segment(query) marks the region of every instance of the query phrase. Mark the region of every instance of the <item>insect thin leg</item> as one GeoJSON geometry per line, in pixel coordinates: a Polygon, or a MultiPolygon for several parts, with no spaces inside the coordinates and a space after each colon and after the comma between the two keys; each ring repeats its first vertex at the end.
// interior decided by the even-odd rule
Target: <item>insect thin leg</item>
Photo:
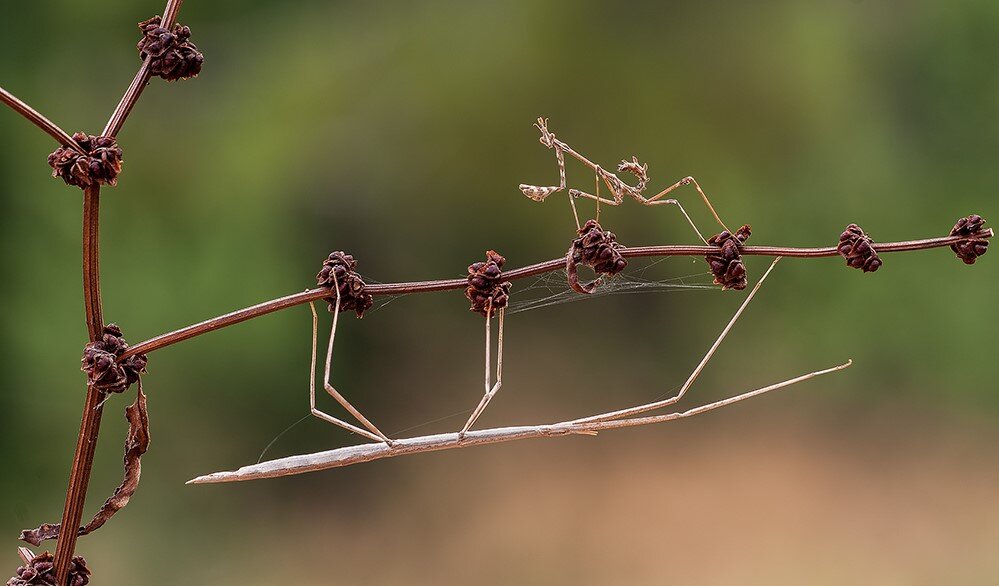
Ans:
{"type": "Polygon", "coordinates": [[[315,381],[317,357],[318,317],[314,303],[310,302],[310,306],[313,318],[312,325],[312,346],[310,376],[310,413],[318,418],[348,430],[359,435],[363,436],[378,442],[384,441],[380,437],[368,431],[341,420],[326,413],[320,410],[316,406],[316,400],[315,381]]]}
{"type": "Polygon", "coordinates": [[[490,372],[491,368],[490,350],[491,342],[490,322],[491,318],[491,306],[486,317],[485,384],[485,393],[459,434],[459,439],[463,437],[479,417],[502,386],[502,377],[504,334],[505,308],[501,308],[498,313],[499,328],[497,344],[496,383],[491,386],[490,372]]]}

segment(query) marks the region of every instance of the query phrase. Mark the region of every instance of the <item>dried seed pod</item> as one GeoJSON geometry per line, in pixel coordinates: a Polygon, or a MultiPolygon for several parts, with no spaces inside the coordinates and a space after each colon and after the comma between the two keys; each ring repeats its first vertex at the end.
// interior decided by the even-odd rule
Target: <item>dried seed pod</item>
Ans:
{"type": "Polygon", "coordinates": [[[88,343],[85,347],[81,361],[82,365],[81,369],[87,373],[89,385],[103,392],[110,393],[120,393],[139,380],[140,375],[146,371],[147,359],[145,354],[134,355],[120,362],[116,360],[129,348],[123,337],[121,330],[116,324],[107,324],[104,329],[101,339],[88,343]]]}
{"type": "MultiPolygon", "coordinates": [[[[54,570],[54,555],[47,551],[36,556],[25,566],[18,567],[16,575],[8,580],[7,586],[58,586],[54,570]]],[[[80,556],[74,556],[71,561],[67,585],[72,586],[88,586],[91,573],[84,558],[80,556]]]]}
{"type": "Polygon", "coordinates": [[[84,189],[94,184],[103,184],[116,185],[116,179],[121,170],[123,152],[113,137],[95,136],[79,132],[73,135],[73,139],[87,154],[82,154],[73,148],[61,146],[48,156],[48,163],[53,169],[53,177],[60,177],[69,185],[74,185],[84,189]]]}
{"type": "MultiPolygon", "coordinates": [[[[363,313],[373,305],[373,297],[365,292],[366,284],[355,272],[357,263],[352,256],[341,251],[335,251],[324,261],[322,269],[317,275],[317,284],[321,287],[331,288],[337,285],[340,296],[340,303],[339,308],[341,312],[352,310],[356,312],[357,317],[363,317],[363,313]]],[[[329,304],[329,311],[334,312],[336,305],[336,296],[324,298],[329,304]]]]}
{"type": "Polygon", "coordinates": [[[747,241],[751,234],[751,227],[747,224],[738,229],[734,235],[728,231],[724,230],[708,239],[708,245],[719,248],[716,252],[706,255],[705,259],[709,265],[714,278],[714,284],[721,285],[723,290],[728,289],[743,290],[747,285],[747,278],[746,269],[741,257],[741,246],[747,241]]]}
{"type": "Polygon", "coordinates": [[[966,264],[974,264],[979,256],[984,255],[987,251],[989,241],[977,235],[984,231],[985,220],[977,214],[972,214],[959,220],[950,232],[950,236],[960,236],[968,238],[951,245],[951,248],[960,259],[966,264]]]}
{"type": "Polygon", "coordinates": [[[205,58],[194,43],[190,42],[191,29],[176,23],[170,31],[161,26],[161,16],[156,16],[138,24],[144,36],[136,45],[142,60],[150,58],[150,72],[168,81],[196,77],[200,72],[205,58]]]}
{"type": "Polygon", "coordinates": [[[849,224],[841,235],[837,249],[841,256],[846,259],[848,266],[860,269],[864,272],[875,272],[883,264],[873,246],[873,241],[857,224],[849,224]]]}
{"type": "Polygon", "coordinates": [[[473,263],[468,266],[468,285],[465,291],[465,296],[471,302],[470,310],[486,317],[507,306],[512,283],[502,280],[502,267],[505,263],[505,258],[493,250],[487,250],[486,255],[486,260],[473,263]]]}
{"type": "Polygon", "coordinates": [[[599,283],[599,279],[585,285],[578,282],[577,265],[581,264],[591,267],[593,271],[599,275],[606,275],[611,276],[621,272],[627,266],[627,262],[618,250],[624,246],[616,241],[616,237],[611,231],[604,231],[596,220],[590,219],[578,231],[578,237],[573,240],[566,257],[566,268],[570,287],[580,293],[591,294],[599,283]]]}

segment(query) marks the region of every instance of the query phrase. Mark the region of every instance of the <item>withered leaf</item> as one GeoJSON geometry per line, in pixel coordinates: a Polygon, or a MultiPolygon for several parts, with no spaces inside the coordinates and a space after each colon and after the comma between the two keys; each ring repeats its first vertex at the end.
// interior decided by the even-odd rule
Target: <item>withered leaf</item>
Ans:
{"type": "MultiPolygon", "coordinates": [[[[134,403],[126,408],[126,418],[129,423],[129,428],[124,447],[124,476],[122,482],[105,502],[90,522],[79,530],[79,536],[86,535],[98,529],[119,511],[126,506],[138,487],[141,473],[141,457],[147,450],[150,442],[146,396],[139,381],[137,397],[134,403]]],[[[22,531],[19,539],[38,547],[43,541],[58,538],[60,524],[45,523],[35,529],[22,531]]]]}

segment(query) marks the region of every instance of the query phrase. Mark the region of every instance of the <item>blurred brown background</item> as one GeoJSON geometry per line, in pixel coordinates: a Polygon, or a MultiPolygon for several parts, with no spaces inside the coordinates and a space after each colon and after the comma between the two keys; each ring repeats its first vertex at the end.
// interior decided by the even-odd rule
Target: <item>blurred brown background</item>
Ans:
{"type": "MultiPolygon", "coordinates": [[[[104,313],[134,342],[239,307],[305,289],[331,249],[351,251],[365,276],[382,282],[459,276],[487,248],[497,248],[517,267],[562,254],[574,231],[563,194],[537,205],[519,194],[517,183],[547,184],[557,177],[552,153],[538,144],[532,120],[544,114],[559,137],[605,166],[635,154],[649,164],[655,190],[689,174],[697,177],[729,224],[752,223],[754,244],[829,245],[850,221],[883,241],[943,235],[960,216],[975,212],[994,219],[999,139],[999,5],[988,0],[790,2],[299,2],[191,0],[180,13],[207,59],[200,79],[170,85],[153,82],[124,129],[125,171],[102,205],[104,313]]],[[[843,584],[982,584],[999,582],[996,355],[996,257],[966,268],[947,250],[887,256],[881,272],[865,276],[835,259],[782,262],[685,402],[691,406],[853,358],[854,368],[687,422],[581,438],[528,442],[404,458],[293,478],[208,487],[184,486],[192,476],[254,462],[271,439],[307,413],[309,309],[300,307],[155,352],[146,379],[154,435],[138,495],[119,519],[79,543],[101,584],[843,584]]],[[[2,525],[9,571],[14,571],[18,530],[59,518],[83,397],[83,377],[75,365],[86,337],[80,290],[80,194],[47,176],[51,139],[5,110],[0,177],[2,416],[2,525]]],[[[479,426],[559,420],[651,400],[681,383],[744,297],[740,292],[694,291],[674,294],[613,296],[510,316],[503,388],[479,426]]],[[[394,431],[453,415],[407,433],[455,430],[481,394],[481,324],[459,292],[398,299],[361,320],[342,320],[335,365],[336,384],[385,430],[394,431]]],[[[0,83],[71,131],[100,129],[137,67],[135,23],[163,9],[160,2],[8,2],[0,8],[0,83]]],[[[675,208],[645,208],[630,202],[601,216],[626,245],[693,241],[675,208]]],[[[118,481],[125,397],[109,404],[89,499],[94,510],[118,481]]],[[[310,418],[276,440],[266,457],[321,450],[356,440],[310,418]]],[[[704,272],[703,262],[672,258],[644,276],[659,279],[704,272]]],[[[715,228],[690,188],[679,195],[706,232],[715,228]]],[[[586,188],[593,179],[582,167],[569,165],[569,183],[586,188]]],[[[749,259],[754,279],[767,264],[749,259]]]]}

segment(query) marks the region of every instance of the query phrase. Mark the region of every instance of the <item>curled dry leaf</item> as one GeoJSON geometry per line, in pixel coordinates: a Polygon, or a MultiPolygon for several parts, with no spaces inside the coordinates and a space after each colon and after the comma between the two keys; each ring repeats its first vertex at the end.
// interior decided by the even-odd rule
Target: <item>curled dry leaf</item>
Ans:
{"type": "MultiPolygon", "coordinates": [[[[124,450],[124,476],[122,482],[105,502],[91,521],[79,530],[79,535],[86,535],[98,529],[119,511],[126,506],[138,487],[141,473],[141,457],[147,450],[150,442],[146,396],[142,391],[140,382],[136,400],[133,404],[126,408],[126,418],[130,424],[124,450]]],[[[61,525],[45,523],[35,529],[22,531],[19,539],[38,547],[43,541],[58,538],[61,525]]]]}

